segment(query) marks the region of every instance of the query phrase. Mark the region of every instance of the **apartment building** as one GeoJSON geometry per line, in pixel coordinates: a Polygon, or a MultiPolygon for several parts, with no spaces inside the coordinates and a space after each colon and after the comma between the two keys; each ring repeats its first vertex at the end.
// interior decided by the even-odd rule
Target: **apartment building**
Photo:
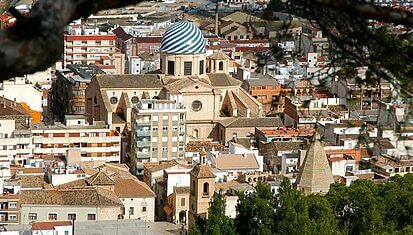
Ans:
{"type": "Polygon", "coordinates": [[[113,59],[113,55],[115,52],[115,46],[116,36],[105,32],[101,32],[97,29],[90,29],[78,27],[70,27],[68,34],[64,35],[64,65],[71,64],[75,64],[84,63],[86,64],[95,63],[95,61],[99,61],[101,57],[107,56],[113,59]]]}
{"type": "Polygon", "coordinates": [[[66,114],[67,115],[85,115],[85,89],[90,82],[92,77],[97,74],[104,74],[103,70],[93,64],[88,65],[86,64],[69,64],[65,70],[56,70],[56,78],[53,82],[52,87],[52,111],[53,119],[57,121],[63,121],[66,114]]]}
{"type": "Polygon", "coordinates": [[[132,136],[130,158],[133,172],[139,174],[143,174],[143,162],[157,162],[184,157],[184,147],[186,143],[186,110],[184,106],[176,101],[164,100],[143,99],[139,101],[132,111],[132,136]]]}
{"type": "Polygon", "coordinates": [[[43,124],[36,124],[32,125],[33,155],[37,157],[50,156],[65,156],[69,149],[80,149],[80,157],[81,161],[93,161],[100,160],[108,162],[120,162],[120,146],[121,138],[118,132],[109,129],[105,123],[100,121],[97,121],[91,124],[87,123],[84,116],[74,115],[67,115],[64,123],[57,122],[52,126],[47,126],[43,124]]]}
{"type": "Polygon", "coordinates": [[[20,219],[20,182],[14,179],[10,179],[4,180],[2,177],[0,180],[0,223],[5,224],[18,224],[20,219]]]}

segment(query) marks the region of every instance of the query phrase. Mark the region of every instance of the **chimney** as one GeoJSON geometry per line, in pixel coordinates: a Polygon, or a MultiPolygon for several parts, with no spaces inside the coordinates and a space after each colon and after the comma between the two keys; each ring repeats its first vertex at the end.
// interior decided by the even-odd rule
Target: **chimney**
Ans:
{"type": "Polygon", "coordinates": [[[3,94],[2,98],[3,104],[3,108],[6,108],[5,98],[3,94]]]}
{"type": "Polygon", "coordinates": [[[244,152],[243,155],[244,158],[247,158],[247,152],[244,152]]]}
{"type": "Polygon", "coordinates": [[[17,104],[16,99],[15,97],[14,99],[13,105],[15,108],[17,104]]]}
{"type": "Polygon", "coordinates": [[[215,33],[218,37],[219,29],[218,31],[219,21],[219,16],[218,11],[219,1],[217,1],[216,5],[215,20],[215,33]]]}

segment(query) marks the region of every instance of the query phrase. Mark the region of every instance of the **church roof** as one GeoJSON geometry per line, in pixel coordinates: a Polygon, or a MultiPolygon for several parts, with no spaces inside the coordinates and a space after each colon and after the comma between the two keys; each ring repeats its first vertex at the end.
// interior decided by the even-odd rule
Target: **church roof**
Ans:
{"type": "Polygon", "coordinates": [[[240,86],[240,85],[242,82],[234,78],[227,74],[223,73],[211,73],[207,74],[210,81],[210,84],[215,87],[234,86],[240,86]]]}
{"type": "Polygon", "coordinates": [[[184,20],[175,23],[170,26],[163,35],[161,43],[161,52],[167,53],[180,54],[196,54],[205,52],[205,40],[202,33],[199,28],[189,21],[184,20]]]}
{"type": "Polygon", "coordinates": [[[237,118],[233,117],[235,118],[231,118],[225,119],[220,121],[220,124],[227,128],[248,127],[282,127],[283,125],[282,120],[278,117],[263,117],[251,118],[241,117],[237,118]]]}
{"type": "Polygon", "coordinates": [[[313,139],[307,152],[303,163],[301,167],[298,175],[297,182],[298,188],[302,189],[305,194],[321,193],[324,194],[328,192],[331,184],[335,182],[332,174],[324,148],[320,140],[321,136],[317,133],[313,134],[313,139]]]}
{"type": "Polygon", "coordinates": [[[146,74],[142,75],[99,75],[95,77],[101,88],[157,88],[161,89],[163,86],[161,79],[155,74],[146,74]]]}
{"type": "Polygon", "coordinates": [[[190,173],[198,178],[214,178],[216,177],[214,173],[212,171],[210,166],[206,165],[197,164],[193,169],[192,169],[190,173]]]}
{"type": "Polygon", "coordinates": [[[211,88],[209,89],[213,89],[213,87],[207,83],[206,84],[207,81],[196,78],[179,78],[181,79],[177,79],[170,82],[165,86],[165,89],[169,91],[171,93],[178,93],[183,89],[190,86],[194,86],[196,84],[203,84],[201,85],[211,88]]]}

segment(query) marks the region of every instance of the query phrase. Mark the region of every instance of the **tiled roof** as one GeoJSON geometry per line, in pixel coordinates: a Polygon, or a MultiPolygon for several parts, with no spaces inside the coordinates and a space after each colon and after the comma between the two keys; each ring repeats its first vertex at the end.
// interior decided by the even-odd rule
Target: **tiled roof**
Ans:
{"type": "Polygon", "coordinates": [[[212,74],[207,74],[210,81],[210,84],[215,87],[236,86],[240,86],[242,82],[232,77],[227,74],[223,73],[214,73],[212,74]]]}
{"type": "Polygon", "coordinates": [[[148,168],[148,172],[152,172],[163,171],[163,170],[174,166],[179,165],[179,163],[177,161],[173,160],[171,161],[160,164],[156,166],[153,166],[148,168]]]}
{"type": "Polygon", "coordinates": [[[293,142],[287,141],[274,141],[273,143],[272,141],[273,148],[274,150],[279,151],[289,151],[303,149],[305,145],[306,144],[302,141],[297,141],[293,142]]]}
{"type": "Polygon", "coordinates": [[[174,187],[174,192],[177,194],[188,194],[190,191],[190,187],[188,186],[185,187],[183,186],[179,187],[174,187]]]}
{"type": "Polygon", "coordinates": [[[206,165],[203,165],[199,164],[195,166],[190,173],[198,178],[214,178],[216,177],[214,173],[212,171],[210,166],[206,165]]]}
{"type": "Polygon", "coordinates": [[[258,169],[259,167],[258,163],[254,155],[255,154],[222,154],[220,155],[212,158],[212,159],[215,164],[216,168],[220,169],[221,170],[242,169],[258,169]]]}
{"type": "Polygon", "coordinates": [[[52,221],[48,222],[33,222],[31,225],[31,229],[35,231],[38,230],[55,230],[55,227],[62,226],[72,226],[72,222],[70,221],[52,221]]]}
{"type": "Polygon", "coordinates": [[[157,88],[161,89],[163,86],[162,82],[157,75],[153,74],[146,74],[142,75],[101,75],[95,76],[101,88],[153,88],[157,88]]]}
{"type": "Polygon", "coordinates": [[[220,121],[219,123],[225,127],[227,128],[244,127],[279,127],[283,126],[282,120],[278,117],[263,117],[251,118],[241,117],[239,118],[232,118],[220,121]]]}
{"type": "Polygon", "coordinates": [[[222,51],[219,50],[215,52],[208,58],[212,59],[217,60],[229,60],[230,58],[229,56],[222,52],[222,51]]]}
{"type": "Polygon", "coordinates": [[[29,114],[23,107],[20,103],[15,102],[3,97],[0,97],[0,116],[10,116],[14,115],[23,116],[29,116],[29,114]]]}
{"type": "Polygon", "coordinates": [[[138,180],[130,179],[123,179],[117,178],[119,179],[115,179],[115,194],[120,198],[140,198],[155,197],[155,195],[153,191],[145,183],[138,180]]]}
{"type": "Polygon", "coordinates": [[[60,205],[83,206],[92,206],[111,207],[113,206],[120,207],[124,205],[121,202],[117,197],[114,192],[107,190],[99,188],[89,188],[85,189],[54,190],[25,190],[21,191],[21,205],[60,205]]]}
{"type": "Polygon", "coordinates": [[[113,181],[107,174],[102,171],[99,171],[98,173],[86,179],[86,182],[91,186],[109,185],[115,185],[114,179],[113,181]]]}
{"type": "Polygon", "coordinates": [[[280,85],[278,81],[276,79],[272,79],[261,78],[257,79],[251,79],[245,80],[249,85],[254,86],[278,86],[280,85]]]}

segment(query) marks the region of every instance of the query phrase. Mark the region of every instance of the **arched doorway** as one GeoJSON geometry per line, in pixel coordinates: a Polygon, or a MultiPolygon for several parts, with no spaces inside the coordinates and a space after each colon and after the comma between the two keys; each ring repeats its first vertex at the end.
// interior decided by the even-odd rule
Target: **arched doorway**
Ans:
{"type": "Polygon", "coordinates": [[[186,211],[182,210],[179,212],[179,222],[182,223],[186,223],[186,211]]]}

